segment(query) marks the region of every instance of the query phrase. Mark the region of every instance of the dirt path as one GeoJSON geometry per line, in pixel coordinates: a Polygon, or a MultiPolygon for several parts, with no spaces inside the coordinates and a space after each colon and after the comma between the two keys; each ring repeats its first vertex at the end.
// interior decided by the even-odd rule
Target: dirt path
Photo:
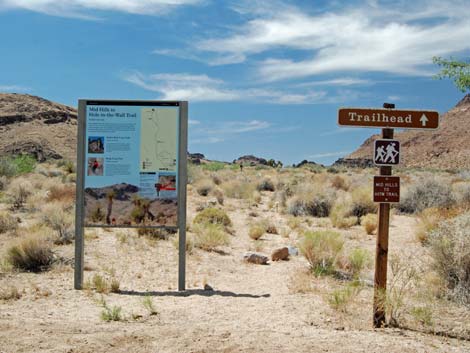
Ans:
{"type": "MultiPolygon", "coordinates": [[[[272,263],[267,266],[252,265],[241,262],[243,253],[254,246],[247,234],[247,213],[240,201],[228,200],[226,204],[236,232],[224,255],[197,250],[187,259],[187,291],[181,294],[176,290],[177,276],[177,251],[172,241],[153,241],[128,234],[124,231],[106,232],[102,230],[96,231],[97,238],[87,237],[86,251],[87,279],[96,273],[114,273],[121,283],[121,293],[104,295],[108,306],[121,305],[125,321],[107,323],[100,320],[100,295],[89,291],[72,290],[73,272],[68,266],[40,274],[1,274],[0,286],[14,285],[25,290],[22,298],[16,301],[0,302],[0,353],[27,352],[126,352],[412,352],[470,352],[470,342],[461,341],[407,331],[390,329],[374,331],[370,328],[372,289],[368,288],[362,291],[349,315],[340,315],[328,306],[325,296],[330,279],[308,279],[307,285],[316,289],[303,295],[292,288],[305,284],[306,261],[300,256],[292,257],[290,261],[272,263]],[[142,304],[146,296],[150,296],[159,314],[151,317],[142,304]],[[213,291],[201,290],[206,282],[213,287],[213,291]]],[[[394,241],[390,251],[395,252],[414,245],[411,235],[415,220],[411,218],[395,216],[391,233],[394,241]]],[[[359,244],[373,252],[376,238],[367,235],[358,227],[344,233],[350,247],[359,244]]],[[[295,244],[295,236],[265,235],[263,239],[262,252],[269,255],[272,249],[284,245],[295,244]]],[[[284,224],[263,202],[257,211],[260,217],[272,218],[280,228],[284,224]]],[[[72,257],[73,246],[61,247],[64,256],[72,257]]],[[[195,214],[191,207],[189,215],[195,214]]]]}

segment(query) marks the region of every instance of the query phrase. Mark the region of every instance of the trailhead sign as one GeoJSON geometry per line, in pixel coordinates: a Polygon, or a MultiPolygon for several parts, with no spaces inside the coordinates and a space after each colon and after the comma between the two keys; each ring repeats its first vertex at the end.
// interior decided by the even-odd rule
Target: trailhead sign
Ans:
{"type": "Polygon", "coordinates": [[[384,165],[384,166],[388,165],[392,166],[393,165],[398,165],[400,162],[400,144],[398,140],[381,139],[374,141],[374,163],[377,165],[384,165]]]}
{"type": "Polygon", "coordinates": [[[418,129],[437,129],[439,121],[439,113],[436,111],[399,110],[383,109],[347,108],[346,108],[340,108],[338,116],[338,124],[342,126],[370,127],[418,129]]]}

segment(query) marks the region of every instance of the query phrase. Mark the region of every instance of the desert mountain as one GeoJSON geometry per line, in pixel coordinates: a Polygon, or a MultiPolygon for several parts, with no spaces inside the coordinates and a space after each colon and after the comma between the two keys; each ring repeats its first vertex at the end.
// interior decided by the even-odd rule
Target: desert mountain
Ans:
{"type": "Polygon", "coordinates": [[[26,94],[0,93],[0,132],[2,137],[0,141],[0,155],[27,153],[34,155],[39,161],[64,158],[69,159],[76,159],[77,113],[76,109],[38,97],[26,94]]]}
{"type": "MultiPolygon", "coordinates": [[[[470,169],[470,94],[468,94],[452,109],[448,112],[440,116],[440,128],[434,131],[412,130],[395,133],[395,138],[399,140],[401,144],[401,162],[403,166],[410,167],[429,167],[443,169],[470,169]]],[[[374,135],[369,138],[354,152],[347,157],[347,159],[356,160],[371,160],[373,151],[373,143],[380,135],[374,135]]]]}

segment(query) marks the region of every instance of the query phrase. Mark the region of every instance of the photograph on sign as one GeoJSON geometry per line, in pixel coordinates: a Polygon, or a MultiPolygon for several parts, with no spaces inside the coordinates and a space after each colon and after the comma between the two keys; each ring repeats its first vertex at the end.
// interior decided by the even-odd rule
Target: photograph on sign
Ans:
{"type": "Polygon", "coordinates": [[[374,176],[373,199],[374,202],[383,203],[398,203],[400,200],[400,177],[394,176],[374,176]]]}
{"type": "Polygon", "coordinates": [[[113,102],[88,101],[86,106],[85,127],[85,156],[86,172],[84,176],[84,226],[117,226],[176,227],[178,210],[177,196],[179,105],[157,105],[113,104],[113,102]]]}
{"type": "Polygon", "coordinates": [[[375,140],[374,145],[374,163],[377,165],[398,165],[400,162],[400,144],[398,140],[382,139],[378,139],[380,140],[375,140]]]}

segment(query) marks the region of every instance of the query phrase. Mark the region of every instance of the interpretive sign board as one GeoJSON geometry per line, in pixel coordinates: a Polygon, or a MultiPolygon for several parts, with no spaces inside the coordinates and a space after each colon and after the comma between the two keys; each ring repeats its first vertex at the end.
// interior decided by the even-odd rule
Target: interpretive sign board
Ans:
{"type": "Polygon", "coordinates": [[[373,201],[379,203],[398,203],[400,200],[400,177],[394,176],[374,176],[373,201]]]}
{"type": "Polygon", "coordinates": [[[179,290],[185,290],[185,258],[187,147],[188,102],[183,101],[130,101],[79,99],[77,151],[76,233],[75,248],[75,289],[81,289],[83,285],[84,227],[125,227],[148,228],[167,228],[179,230],[179,290]]]}
{"type": "Polygon", "coordinates": [[[398,165],[400,162],[400,144],[398,140],[380,139],[374,141],[374,164],[381,166],[389,166],[398,165]]]}
{"type": "Polygon", "coordinates": [[[358,127],[385,128],[422,129],[437,129],[439,124],[439,113],[436,111],[400,110],[355,108],[340,108],[338,112],[338,124],[341,126],[354,126],[358,127]]]}

